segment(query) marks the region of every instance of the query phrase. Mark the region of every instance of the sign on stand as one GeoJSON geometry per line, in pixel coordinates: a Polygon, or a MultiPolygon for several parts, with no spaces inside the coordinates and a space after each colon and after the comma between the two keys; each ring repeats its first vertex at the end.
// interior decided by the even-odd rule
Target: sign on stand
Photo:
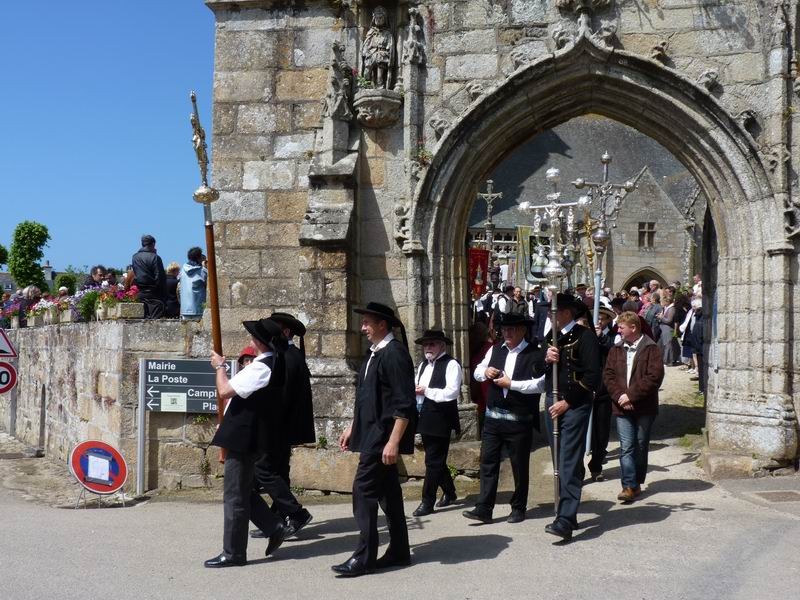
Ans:
{"type": "MultiPolygon", "coordinates": [[[[217,414],[216,372],[207,359],[140,359],[140,400],[149,412],[205,413],[217,414]]],[[[236,362],[232,360],[226,363],[226,369],[230,377],[235,373],[236,362]]]]}

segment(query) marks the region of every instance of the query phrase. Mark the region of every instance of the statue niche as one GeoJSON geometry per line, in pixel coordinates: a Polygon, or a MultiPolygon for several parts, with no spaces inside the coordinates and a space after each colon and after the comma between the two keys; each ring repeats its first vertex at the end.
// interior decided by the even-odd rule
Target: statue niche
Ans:
{"type": "Polygon", "coordinates": [[[391,27],[387,11],[384,7],[378,5],[373,12],[370,26],[365,35],[360,52],[361,66],[358,84],[360,89],[355,95],[354,104],[357,120],[363,127],[380,128],[391,126],[399,120],[402,96],[399,92],[392,90],[397,63],[396,48],[396,39],[391,27]]]}

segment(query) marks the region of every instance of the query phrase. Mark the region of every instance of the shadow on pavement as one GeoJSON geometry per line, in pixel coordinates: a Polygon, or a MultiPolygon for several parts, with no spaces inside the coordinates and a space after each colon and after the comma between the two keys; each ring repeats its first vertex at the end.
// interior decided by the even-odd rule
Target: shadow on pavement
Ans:
{"type": "Polygon", "coordinates": [[[705,491],[715,486],[712,483],[697,479],[663,479],[650,482],[646,486],[644,494],[648,496],[654,493],[673,493],[694,492],[705,491]]]}
{"type": "Polygon", "coordinates": [[[702,507],[690,502],[686,502],[679,504],[669,504],[640,500],[638,504],[613,510],[611,508],[618,505],[609,501],[588,501],[581,504],[581,512],[587,511],[597,513],[595,517],[581,522],[581,528],[572,541],[576,542],[598,538],[604,533],[628,526],[657,523],[664,520],[674,513],[699,510],[705,512],[715,510],[707,507],[702,507]]]}
{"type": "Polygon", "coordinates": [[[480,536],[456,536],[439,538],[425,543],[412,546],[413,563],[418,564],[432,562],[437,562],[443,564],[456,564],[478,560],[493,559],[509,547],[512,538],[494,534],[489,534],[480,536]]]}

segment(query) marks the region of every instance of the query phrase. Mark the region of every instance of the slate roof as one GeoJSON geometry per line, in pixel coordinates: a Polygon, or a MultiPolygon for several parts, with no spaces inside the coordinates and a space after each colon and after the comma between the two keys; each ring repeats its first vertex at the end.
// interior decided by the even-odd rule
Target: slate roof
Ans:
{"type": "MultiPolygon", "coordinates": [[[[598,115],[585,115],[571,120],[536,136],[521,146],[504,160],[487,179],[493,179],[495,191],[503,192],[503,198],[495,202],[493,221],[498,229],[514,229],[517,225],[532,224],[534,218],[515,208],[524,201],[540,204],[546,203],[546,195],[553,190],[545,179],[545,171],[553,165],[561,170],[561,183],[562,201],[572,201],[583,195],[570,182],[580,177],[594,181],[602,181],[601,155],[606,149],[612,155],[608,178],[613,182],[620,183],[638,177],[645,168],[674,204],[679,213],[683,214],[686,201],[696,188],[695,180],[684,166],[667,150],[651,138],[630,127],[598,115]]],[[[485,223],[486,206],[483,200],[477,200],[469,218],[469,227],[480,227],[485,223]]]]}

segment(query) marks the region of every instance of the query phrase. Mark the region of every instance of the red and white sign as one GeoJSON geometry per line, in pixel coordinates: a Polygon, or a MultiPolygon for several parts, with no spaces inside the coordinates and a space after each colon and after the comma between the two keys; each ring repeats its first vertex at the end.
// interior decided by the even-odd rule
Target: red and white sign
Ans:
{"type": "Polygon", "coordinates": [[[89,441],[78,444],[70,454],[69,463],[70,471],[80,484],[89,491],[99,495],[108,495],[116,492],[123,487],[127,478],[127,465],[120,452],[110,445],[100,441],[89,441]]]}
{"type": "Polygon", "coordinates": [[[17,352],[8,337],[4,329],[0,328],[0,358],[14,358],[18,357],[17,352]]]}
{"type": "Polygon", "coordinates": [[[16,386],[18,377],[15,367],[11,364],[3,362],[0,362],[0,394],[4,394],[10,391],[16,386]]]}

